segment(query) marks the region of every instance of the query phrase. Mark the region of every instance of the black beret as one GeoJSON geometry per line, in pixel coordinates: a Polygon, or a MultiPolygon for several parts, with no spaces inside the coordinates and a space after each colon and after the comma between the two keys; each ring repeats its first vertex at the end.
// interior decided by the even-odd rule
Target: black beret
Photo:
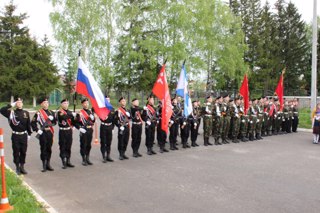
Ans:
{"type": "Polygon", "coordinates": [[[135,98],[131,100],[133,101],[132,102],[136,101],[137,100],[139,99],[135,98]]]}
{"type": "Polygon", "coordinates": [[[66,97],[65,99],[63,99],[59,102],[61,103],[69,101],[68,100],[66,97]]]}
{"type": "Polygon", "coordinates": [[[44,101],[48,101],[48,97],[42,97],[38,99],[38,103],[40,104],[44,102],[44,101]]]}
{"type": "Polygon", "coordinates": [[[193,103],[197,102],[199,101],[195,100],[193,101],[191,102],[193,103]]]}
{"type": "Polygon", "coordinates": [[[266,98],[266,96],[261,96],[261,100],[262,99],[266,98]]]}
{"type": "Polygon", "coordinates": [[[207,99],[211,98],[211,95],[207,95],[206,98],[207,99]]]}
{"type": "Polygon", "coordinates": [[[278,101],[278,98],[274,98],[274,101],[278,101]]]}
{"type": "Polygon", "coordinates": [[[270,95],[269,100],[272,100],[274,98],[271,96],[270,95]]]}
{"type": "Polygon", "coordinates": [[[250,100],[252,101],[256,101],[258,99],[254,98],[252,99],[250,100]]]}
{"type": "Polygon", "coordinates": [[[229,96],[229,94],[227,93],[223,95],[223,98],[225,98],[229,96]]]}
{"type": "Polygon", "coordinates": [[[147,101],[148,100],[152,98],[153,98],[155,97],[151,94],[147,97],[147,101]]]}
{"type": "Polygon", "coordinates": [[[89,100],[86,98],[85,98],[81,100],[81,103],[83,103],[89,100]]]}
{"type": "Polygon", "coordinates": [[[229,101],[229,102],[233,102],[235,100],[231,98],[229,101]]]}
{"type": "Polygon", "coordinates": [[[105,98],[110,98],[110,96],[108,95],[106,95],[105,98]]]}
{"type": "Polygon", "coordinates": [[[222,96],[217,96],[216,99],[220,99],[221,97],[222,96]]]}
{"type": "Polygon", "coordinates": [[[122,97],[119,98],[118,102],[122,101],[122,100],[126,98],[122,96],[122,97]]]}
{"type": "Polygon", "coordinates": [[[235,100],[240,100],[240,97],[237,97],[233,100],[237,101],[235,100]]]}
{"type": "Polygon", "coordinates": [[[256,99],[259,101],[264,98],[260,97],[256,99]]]}
{"type": "Polygon", "coordinates": [[[18,97],[15,99],[15,102],[20,101],[22,102],[24,100],[22,98],[18,97]]]}

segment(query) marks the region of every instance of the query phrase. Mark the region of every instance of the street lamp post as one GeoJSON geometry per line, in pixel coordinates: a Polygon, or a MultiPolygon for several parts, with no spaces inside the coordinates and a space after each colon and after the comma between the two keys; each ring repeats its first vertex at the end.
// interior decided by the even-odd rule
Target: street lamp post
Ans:
{"type": "Polygon", "coordinates": [[[314,0],[313,11],[313,29],[312,48],[312,67],[311,94],[311,109],[315,108],[317,100],[317,0],[314,0]]]}

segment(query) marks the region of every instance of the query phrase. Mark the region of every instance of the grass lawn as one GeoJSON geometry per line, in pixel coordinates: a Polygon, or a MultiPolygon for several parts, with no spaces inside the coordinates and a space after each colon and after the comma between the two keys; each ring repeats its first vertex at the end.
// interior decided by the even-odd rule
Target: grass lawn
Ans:
{"type": "MultiPolygon", "coordinates": [[[[23,185],[21,179],[20,179],[12,172],[6,169],[6,181],[7,193],[10,205],[14,207],[14,210],[9,212],[16,213],[43,213],[47,212],[43,206],[39,203],[37,201],[33,194],[23,185]]],[[[1,182],[0,185],[1,187],[1,182]]]]}
{"type": "Polygon", "coordinates": [[[311,129],[312,126],[310,117],[311,116],[311,112],[309,108],[301,108],[303,109],[299,109],[299,123],[298,127],[302,128],[311,129]]]}

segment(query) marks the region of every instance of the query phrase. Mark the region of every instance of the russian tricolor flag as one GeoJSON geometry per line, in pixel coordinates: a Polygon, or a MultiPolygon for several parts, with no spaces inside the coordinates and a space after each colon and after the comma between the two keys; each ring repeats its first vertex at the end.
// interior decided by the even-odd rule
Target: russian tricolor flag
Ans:
{"type": "Polygon", "coordinates": [[[92,75],[89,71],[89,70],[81,58],[82,57],[79,57],[78,72],[77,77],[76,88],[76,92],[85,96],[89,98],[92,105],[96,114],[102,119],[105,120],[108,115],[111,109],[113,109],[112,105],[107,101],[98,85],[98,84],[94,79],[92,75]]]}

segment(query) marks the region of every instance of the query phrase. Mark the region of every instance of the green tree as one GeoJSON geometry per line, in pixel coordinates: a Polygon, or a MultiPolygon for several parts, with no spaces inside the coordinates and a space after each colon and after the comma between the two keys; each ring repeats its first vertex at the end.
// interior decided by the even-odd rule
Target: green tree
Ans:
{"type": "Polygon", "coordinates": [[[1,33],[0,42],[0,54],[2,59],[0,67],[0,79],[2,83],[0,86],[0,90],[5,92],[5,96],[7,97],[11,95],[16,96],[18,95],[24,97],[36,96],[45,94],[48,95],[57,85],[58,79],[57,75],[58,73],[57,69],[51,61],[51,50],[46,36],[41,44],[38,44],[36,40],[30,38],[29,32],[28,28],[20,26],[27,17],[25,13],[23,14],[15,15],[16,6],[11,3],[5,6],[5,11],[0,17],[0,29],[1,33]]]}

